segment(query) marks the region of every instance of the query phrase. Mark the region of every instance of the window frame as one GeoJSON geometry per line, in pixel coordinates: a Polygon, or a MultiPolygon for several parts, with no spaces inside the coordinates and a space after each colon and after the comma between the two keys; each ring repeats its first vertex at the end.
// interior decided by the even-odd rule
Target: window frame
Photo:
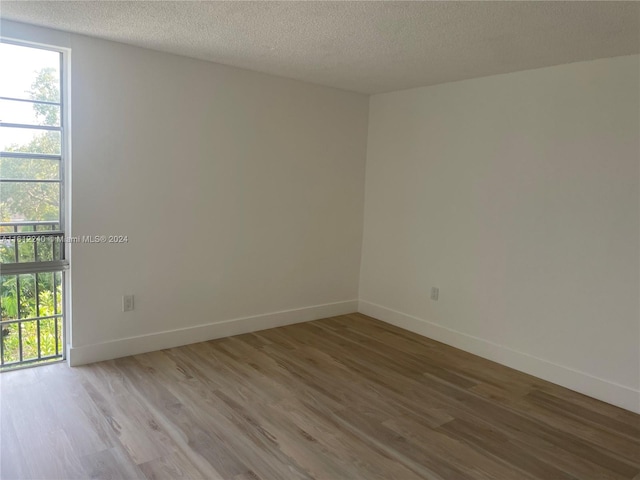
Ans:
{"type": "MultiPolygon", "coordinates": [[[[3,275],[34,274],[48,272],[61,272],[62,286],[62,342],[60,355],[57,361],[66,361],[68,357],[68,350],[71,343],[71,252],[70,243],[66,241],[71,231],[71,115],[71,97],[70,93],[71,65],[71,48],[19,38],[7,35],[0,35],[0,42],[19,46],[55,52],[59,54],[60,120],[60,140],[59,171],[60,190],[59,209],[59,224],[62,240],[60,244],[61,260],[0,264],[3,275]]],[[[21,362],[10,370],[32,367],[33,361],[21,362]]],[[[32,103],[40,103],[24,99],[18,99],[11,97],[2,97],[9,100],[21,100],[32,103]]],[[[3,122],[5,126],[10,127],[10,122],[3,122]]],[[[45,126],[44,130],[51,129],[45,126]]],[[[28,232],[34,234],[38,232],[28,232]]]]}

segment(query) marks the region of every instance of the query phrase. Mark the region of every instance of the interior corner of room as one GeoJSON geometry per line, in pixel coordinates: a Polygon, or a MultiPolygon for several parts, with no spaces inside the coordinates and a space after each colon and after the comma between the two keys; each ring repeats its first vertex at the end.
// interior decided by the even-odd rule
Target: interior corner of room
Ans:
{"type": "Polygon", "coordinates": [[[71,233],[128,235],[129,243],[120,245],[72,245],[73,317],[69,361],[78,364],[274,326],[359,311],[616,404],[637,411],[640,379],[639,287],[638,54],[624,55],[371,95],[321,86],[85,36],[2,20],[2,35],[71,48],[72,175],[71,233]],[[122,313],[121,300],[124,292],[136,293],[135,311],[122,313]],[[439,300],[430,299],[431,287],[439,287],[439,300]]]}
{"type": "MultiPolygon", "coordinates": [[[[467,57],[468,74],[460,69],[450,78],[434,72],[425,85],[405,83],[391,75],[351,77],[340,83],[336,62],[314,73],[325,83],[295,76],[284,64],[272,71],[254,58],[231,66],[144,45],[68,32],[2,18],[2,38],[67,49],[70,121],[68,236],[127,237],[125,242],[77,242],[69,245],[70,259],[66,362],[76,366],[356,313],[395,327],[381,335],[391,341],[400,328],[635,413],[640,413],[640,46],[605,52],[607,45],[583,44],[598,54],[544,65],[479,74],[486,70],[467,57]]],[[[289,330],[312,342],[325,334],[339,336],[340,326],[330,321],[289,330]]],[[[284,335],[266,333],[255,342],[289,344],[284,335]]],[[[500,56],[495,37],[489,51],[500,56]]],[[[343,368],[321,356],[331,368],[343,368]]],[[[405,341],[409,353],[416,340],[405,341]]]]}

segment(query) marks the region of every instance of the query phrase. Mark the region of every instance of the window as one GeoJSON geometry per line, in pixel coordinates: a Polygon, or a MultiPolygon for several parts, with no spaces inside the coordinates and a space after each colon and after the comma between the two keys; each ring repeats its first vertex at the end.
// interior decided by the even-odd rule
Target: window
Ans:
{"type": "Polygon", "coordinates": [[[0,77],[0,327],[2,334],[0,345],[0,370],[50,361],[64,358],[64,322],[65,272],[68,265],[65,238],[65,119],[62,91],[63,53],[52,49],[13,43],[3,40],[0,44],[0,68],[4,74],[0,77]]]}

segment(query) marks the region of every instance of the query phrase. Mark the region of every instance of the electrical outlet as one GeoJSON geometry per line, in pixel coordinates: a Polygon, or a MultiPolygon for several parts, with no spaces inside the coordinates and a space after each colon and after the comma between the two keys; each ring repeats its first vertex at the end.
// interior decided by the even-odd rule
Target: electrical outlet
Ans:
{"type": "Polygon", "coordinates": [[[131,311],[134,310],[134,296],[132,295],[126,295],[122,297],[122,304],[123,312],[131,311]]]}
{"type": "Polygon", "coordinates": [[[438,300],[439,296],[439,288],[435,287],[432,287],[431,290],[430,296],[431,300],[436,301],[438,300]]]}

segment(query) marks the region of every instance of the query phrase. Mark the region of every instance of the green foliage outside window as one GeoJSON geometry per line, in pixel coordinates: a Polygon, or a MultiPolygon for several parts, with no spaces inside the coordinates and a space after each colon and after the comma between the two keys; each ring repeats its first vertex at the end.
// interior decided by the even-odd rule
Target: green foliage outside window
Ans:
{"type": "MultiPolygon", "coordinates": [[[[62,312],[62,274],[57,272],[0,276],[0,313],[3,321],[55,315],[62,312]]],[[[0,222],[33,221],[44,221],[59,222],[60,210],[59,185],[55,183],[0,183],[0,222]]],[[[2,338],[5,363],[19,361],[20,329],[22,337],[23,359],[37,358],[39,338],[41,356],[56,355],[56,344],[61,345],[62,333],[62,322],[59,317],[38,321],[24,321],[20,328],[18,323],[3,325],[2,338]]],[[[55,180],[60,178],[60,162],[55,160],[12,158],[0,158],[0,177],[7,179],[55,180]]],[[[9,145],[5,150],[11,152],[22,152],[59,155],[61,151],[60,132],[43,130],[26,143],[9,145]]],[[[60,97],[58,77],[54,69],[46,68],[38,72],[29,92],[30,98],[34,100],[58,102],[60,97]]],[[[18,258],[20,262],[46,261],[58,259],[61,246],[50,239],[43,242],[18,242],[18,258]]],[[[60,109],[58,105],[32,104],[38,125],[60,125],[60,109]]],[[[5,263],[14,263],[16,254],[14,241],[0,241],[0,262],[5,263]]],[[[60,224],[38,226],[38,230],[59,230],[60,224]]],[[[34,231],[32,226],[20,227],[19,231],[34,231]]],[[[14,232],[13,227],[2,227],[3,233],[14,232]]]]}

